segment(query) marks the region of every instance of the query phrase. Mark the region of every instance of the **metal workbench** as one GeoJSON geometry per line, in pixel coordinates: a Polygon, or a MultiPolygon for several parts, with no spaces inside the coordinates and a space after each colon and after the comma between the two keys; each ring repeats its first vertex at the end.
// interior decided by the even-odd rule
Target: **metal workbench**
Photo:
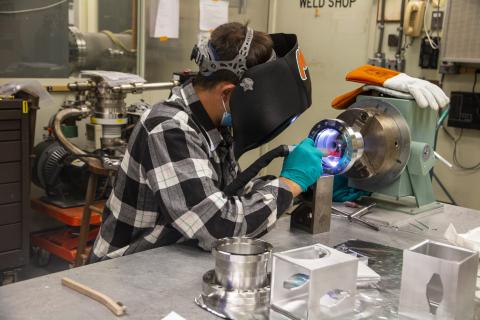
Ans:
{"type": "MultiPolygon", "coordinates": [[[[127,305],[127,314],[122,319],[161,319],[173,310],[186,319],[216,319],[214,316],[196,306],[192,299],[201,292],[201,280],[203,273],[214,267],[214,261],[210,254],[195,248],[183,245],[175,245],[155,249],[99,263],[65,271],[5,286],[0,288],[0,319],[33,319],[37,320],[46,319],[115,319],[116,317],[102,305],[61,285],[60,278],[67,276],[102,292],[127,305]]],[[[289,216],[281,218],[274,229],[263,238],[272,243],[276,252],[317,243],[321,243],[332,246],[350,239],[360,239],[403,249],[415,244],[427,238],[443,241],[443,233],[451,221],[460,233],[480,225],[480,212],[468,209],[447,205],[436,213],[427,213],[415,218],[431,228],[423,231],[408,223],[399,227],[385,227],[379,232],[348,222],[336,217],[332,218],[331,232],[314,236],[299,230],[289,231],[289,216]]],[[[383,216],[387,213],[378,208],[373,210],[373,215],[383,216]]]]}

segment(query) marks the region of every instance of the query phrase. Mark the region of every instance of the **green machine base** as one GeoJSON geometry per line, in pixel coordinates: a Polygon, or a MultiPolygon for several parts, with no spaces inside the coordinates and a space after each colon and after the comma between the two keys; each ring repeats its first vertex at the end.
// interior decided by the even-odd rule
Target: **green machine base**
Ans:
{"type": "MultiPolygon", "coordinates": [[[[404,119],[410,130],[410,156],[405,168],[401,174],[393,181],[387,184],[370,186],[366,189],[361,187],[358,188],[368,191],[373,192],[373,196],[378,202],[377,204],[381,207],[391,210],[404,212],[410,214],[416,214],[441,207],[443,205],[436,201],[431,181],[430,172],[435,162],[434,150],[433,149],[437,118],[437,113],[429,108],[421,108],[416,104],[414,100],[380,97],[364,96],[358,96],[356,105],[364,105],[367,107],[373,104],[386,103],[396,108],[404,119]]],[[[354,182],[350,179],[350,186],[356,187],[354,182]]]]}
{"type": "Polygon", "coordinates": [[[403,197],[399,199],[396,199],[380,194],[375,193],[370,197],[375,200],[377,207],[391,211],[396,211],[413,215],[419,214],[425,212],[435,210],[443,207],[442,203],[436,201],[419,207],[414,196],[407,197],[403,197]]]}

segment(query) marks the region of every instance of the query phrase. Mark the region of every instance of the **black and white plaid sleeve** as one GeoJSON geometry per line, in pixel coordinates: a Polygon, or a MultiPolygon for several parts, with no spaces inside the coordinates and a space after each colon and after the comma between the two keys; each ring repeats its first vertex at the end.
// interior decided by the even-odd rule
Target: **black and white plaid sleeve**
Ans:
{"type": "Polygon", "coordinates": [[[251,183],[241,195],[228,197],[219,188],[219,177],[212,164],[211,151],[205,138],[185,112],[181,111],[175,115],[149,127],[148,121],[137,126],[130,139],[128,151],[122,162],[113,191],[107,203],[101,228],[94,245],[90,261],[94,262],[177,242],[182,239],[195,239],[202,248],[209,250],[216,239],[232,236],[258,236],[266,232],[276,221],[278,216],[291,206],[292,195],[287,186],[278,179],[258,179],[251,183]]]}
{"type": "Polygon", "coordinates": [[[203,147],[202,138],[194,129],[181,121],[173,120],[162,123],[149,134],[148,141],[149,159],[145,166],[148,184],[153,191],[158,202],[163,208],[162,212],[168,212],[172,226],[180,232],[185,238],[198,240],[201,247],[209,250],[216,239],[228,236],[239,236],[243,235],[254,236],[259,234],[266,230],[274,224],[277,218],[277,213],[283,212],[290,206],[292,199],[291,192],[277,179],[258,184],[247,193],[240,196],[227,197],[223,192],[216,187],[217,176],[210,163],[207,151],[203,147]]]}

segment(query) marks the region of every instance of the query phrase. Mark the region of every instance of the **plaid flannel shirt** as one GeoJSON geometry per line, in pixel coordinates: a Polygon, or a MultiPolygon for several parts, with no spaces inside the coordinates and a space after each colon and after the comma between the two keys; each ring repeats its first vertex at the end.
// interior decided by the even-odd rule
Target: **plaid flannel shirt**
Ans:
{"type": "Polygon", "coordinates": [[[191,83],[172,89],[172,96],[165,102],[157,104],[143,115],[133,131],[111,194],[106,204],[101,227],[93,248],[91,262],[112,258],[189,239],[197,240],[200,247],[209,250],[216,239],[231,236],[259,236],[267,231],[276,221],[278,216],[292,205],[292,195],[287,186],[276,177],[263,177],[251,181],[239,195],[227,197],[221,190],[237,176],[238,167],[233,154],[232,137],[228,131],[216,129],[201,104],[191,83]]]}

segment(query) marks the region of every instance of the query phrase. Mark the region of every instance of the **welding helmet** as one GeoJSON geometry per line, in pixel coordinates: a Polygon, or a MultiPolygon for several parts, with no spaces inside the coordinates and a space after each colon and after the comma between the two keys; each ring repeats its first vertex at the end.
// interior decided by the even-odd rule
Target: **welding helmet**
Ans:
{"type": "Polygon", "coordinates": [[[214,50],[210,43],[194,47],[191,58],[199,65],[199,72],[206,77],[219,70],[229,70],[237,75],[239,81],[231,94],[230,103],[230,110],[232,117],[233,136],[235,157],[238,159],[241,155],[272,140],[284,130],[301,114],[311,105],[311,82],[308,68],[303,55],[299,47],[296,35],[292,34],[269,34],[273,41],[273,51],[272,56],[267,62],[248,68],[246,64],[248,54],[253,37],[253,30],[248,27],[245,40],[237,56],[231,61],[217,61],[214,50]]]}

